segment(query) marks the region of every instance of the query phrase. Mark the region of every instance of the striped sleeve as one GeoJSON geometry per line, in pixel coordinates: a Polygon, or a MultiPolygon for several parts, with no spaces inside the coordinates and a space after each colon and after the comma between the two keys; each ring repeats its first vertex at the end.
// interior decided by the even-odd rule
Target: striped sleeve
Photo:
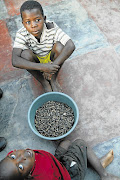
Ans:
{"type": "Polygon", "coordinates": [[[17,32],[16,35],[14,43],[13,48],[20,48],[24,50],[24,49],[28,49],[27,45],[25,44],[27,44],[26,41],[25,36],[23,35],[19,32],[17,32]]]}
{"type": "Polygon", "coordinates": [[[65,45],[69,39],[72,39],[64,32],[63,32],[61,28],[57,27],[55,35],[55,40],[54,38],[55,44],[57,41],[61,42],[65,47],[65,45]]]}

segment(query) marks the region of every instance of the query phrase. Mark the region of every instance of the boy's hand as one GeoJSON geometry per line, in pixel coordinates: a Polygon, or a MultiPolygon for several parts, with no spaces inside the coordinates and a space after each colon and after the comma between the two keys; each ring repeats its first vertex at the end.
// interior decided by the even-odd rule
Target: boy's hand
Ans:
{"type": "Polygon", "coordinates": [[[53,75],[49,73],[43,72],[43,75],[46,80],[51,80],[52,76],[53,75]]]}
{"type": "Polygon", "coordinates": [[[44,64],[42,64],[42,71],[49,74],[53,74],[57,72],[60,67],[59,65],[52,64],[52,62],[44,64]]]}

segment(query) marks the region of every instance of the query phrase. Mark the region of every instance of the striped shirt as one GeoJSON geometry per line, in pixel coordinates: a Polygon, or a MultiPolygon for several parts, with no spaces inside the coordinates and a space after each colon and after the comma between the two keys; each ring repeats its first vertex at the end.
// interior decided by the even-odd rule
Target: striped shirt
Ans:
{"type": "Polygon", "coordinates": [[[47,29],[45,22],[44,24],[43,31],[41,36],[40,39],[40,44],[38,41],[34,36],[27,31],[25,27],[22,27],[16,34],[15,42],[14,43],[13,48],[19,48],[25,50],[25,49],[29,49],[33,51],[33,53],[34,53],[40,57],[46,56],[52,49],[53,45],[58,41],[65,45],[70,38],[70,37],[57,26],[53,21],[54,27],[50,29],[47,29]]]}

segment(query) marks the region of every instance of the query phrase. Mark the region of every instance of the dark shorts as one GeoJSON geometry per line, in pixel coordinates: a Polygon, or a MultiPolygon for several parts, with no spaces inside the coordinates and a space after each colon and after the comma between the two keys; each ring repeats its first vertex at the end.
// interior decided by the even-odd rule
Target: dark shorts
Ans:
{"type": "Polygon", "coordinates": [[[72,180],[84,180],[85,174],[86,174],[87,166],[87,148],[84,141],[80,139],[78,139],[72,143],[69,147],[67,151],[61,147],[60,146],[56,149],[55,156],[66,168],[68,171],[70,175],[72,180]]]}

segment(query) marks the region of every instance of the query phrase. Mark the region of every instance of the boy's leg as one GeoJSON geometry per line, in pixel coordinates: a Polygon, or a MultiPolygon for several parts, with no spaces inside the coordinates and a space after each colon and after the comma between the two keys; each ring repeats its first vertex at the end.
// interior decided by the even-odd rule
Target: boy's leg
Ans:
{"type": "Polygon", "coordinates": [[[96,155],[92,149],[87,145],[87,157],[90,164],[100,176],[101,178],[101,180],[119,180],[120,178],[117,177],[106,172],[106,171],[103,167],[100,161],[100,159],[98,159],[96,155]]]}
{"type": "MultiPolygon", "coordinates": [[[[53,47],[51,51],[51,58],[50,56],[51,60],[52,61],[53,61],[59,56],[62,51],[64,47],[60,42],[56,42],[53,47]]],[[[56,79],[59,71],[57,71],[53,76],[52,74],[51,82],[50,80],[53,91],[56,91],[61,92],[62,90],[56,79]]],[[[59,65],[62,66],[62,64],[59,65]]]]}
{"type": "MultiPolygon", "coordinates": [[[[35,77],[35,79],[36,79],[41,83],[45,91],[45,92],[49,92],[52,91],[51,87],[48,81],[45,79],[44,78],[41,72],[36,70],[26,70],[35,77]]],[[[21,57],[29,61],[33,62],[40,63],[36,55],[30,50],[23,50],[21,54],[21,57]]]]}
{"type": "Polygon", "coordinates": [[[59,161],[61,157],[65,154],[68,149],[69,145],[70,147],[71,142],[68,140],[67,140],[60,142],[60,143],[55,151],[55,155],[54,155],[59,161]]]}
{"type": "Polygon", "coordinates": [[[87,158],[89,163],[92,166],[100,176],[102,180],[108,180],[106,179],[113,180],[118,180],[119,178],[113,175],[107,173],[105,169],[102,167],[105,167],[111,163],[113,159],[113,152],[112,150],[110,151],[104,156],[100,159],[99,160],[93,151],[83,140],[78,139],[75,141],[69,146],[70,143],[66,141],[63,141],[58,147],[56,151],[57,153],[55,154],[59,155],[59,160],[63,163],[70,174],[72,178],[72,179],[79,180],[80,177],[84,178],[87,167],[87,158]],[[72,165],[73,165],[73,167],[69,167],[72,165]],[[60,148],[62,147],[63,149],[60,148]],[[65,148],[66,146],[66,150],[65,148]],[[67,149],[67,153],[66,151],[67,149]],[[61,158],[60,156],[61,154],[61,158]],[[79,176],[78,174],[79,172],[79,176]]]}
{"type": "MultiPolygon", "coordinates": [[[[65,154],[65,151],[66,153],[68,149],[71,144],[71,141],[67,140],[63,140],[65,141],[61,141],[56,150],[55,153],[56,158],[59,159],[59,157],[65,154]]],[[[110,150],[109,152],[102,157],[101,156],[100,161],[103,167],[106,168],[113,160],[114,159],[114,155],[113,150],[110,150]]]]}
{"type": "Polygon", "coordinates": [[[68,148],[67,152],[65,152],[63,156],[61,156],[60,160],[66,168],[68,171],[70,175],[72,180],[79,180],[84,179],[86,173],[87,167],[87,149],[86,145],[83,140],[77,139],[79,140],[74,141],[68,148]]]}

